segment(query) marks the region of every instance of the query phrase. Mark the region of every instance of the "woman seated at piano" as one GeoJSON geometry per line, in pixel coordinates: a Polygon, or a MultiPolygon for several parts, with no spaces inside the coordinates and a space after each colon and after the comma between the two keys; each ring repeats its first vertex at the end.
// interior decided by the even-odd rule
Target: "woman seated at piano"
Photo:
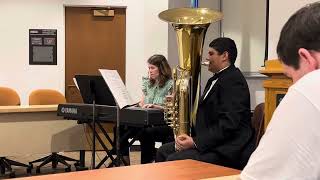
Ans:
{"type": "MultiPolygon", "coordinates": [[[[157,54],[150,57],[147,62],[148,66],[148,77],[142,77],[142,90],[143,94],[139,106],[143,108],[152,108],[163,109],[164,102],[165,96],[171,93],[173,82],[171,73],[171,69],[166,58],[162,55],[157,54]]],[[[156,151],[155,146],[155,142],[168,142],[173,141],[173,132],[171,128],[166,125],[161,126],[146,127],[142,134],[139,138],[141,150],[141,164],[149,163],[153,161],[156,151]]],[[[121,148],[122,154],[125,160],[129,163],[129,152],[128,148],[121,148]]],[[[125,146],[125,143],[120,146],[125,146]]]]}
{"type": "Polygon", "coordinates": [[[143,107],[144,108],[152,108],[163,109],[163,107],[165,96],[171,93],[173,83],[171,75],[171,69],[168,63],[166,58],[162,55],[154,55],[149,58],[147,62],[148,64],[148,77],[143,77],[142,80],[142,91],[143,93],[142,98],[139,104],[139,106],[143,107]]]}
{"type": "MultiPolygon", "coordinates": [[[[164,101],[166,95],[171,94],[172,87],[173,83],[171,69],[166,58],[162,55],[152,55],[148,60],[148,72],[149,78],[142,78],[142,90],[143,94],[142,99],[139,105],[144,108],[154,108],[163,109],[164,101]]],[[[153,161],[156,152],[155,145],[155,141],[162,142],[167,142],[173,139],[173,131],[168,125],[161,126],[149,127],[144,130],[144,132],[140,138],[141,154],[141,164],[149,163],[153,161]]]]}

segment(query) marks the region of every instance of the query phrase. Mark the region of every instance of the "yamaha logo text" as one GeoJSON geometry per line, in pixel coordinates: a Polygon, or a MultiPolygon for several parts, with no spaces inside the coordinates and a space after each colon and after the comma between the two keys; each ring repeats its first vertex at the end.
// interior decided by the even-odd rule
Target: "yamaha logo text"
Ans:
{"type": "Polygon", "coordinates": [[[68,108],[62,107],[61,110],[62,113],[75,114],[77,114],[77,108],[68,108]]]}

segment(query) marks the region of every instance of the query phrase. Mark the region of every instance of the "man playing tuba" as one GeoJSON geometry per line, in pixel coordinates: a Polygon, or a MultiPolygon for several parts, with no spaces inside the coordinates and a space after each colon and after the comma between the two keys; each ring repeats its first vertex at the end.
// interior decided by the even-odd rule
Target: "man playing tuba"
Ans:
{"type": "Polygon", "coordinates": [[[186,159],[192,159],[240,169],[243,168],[254,149],[254,132],[251,125],[250,104],[250,96],[248,86],[246,81],[240,70],[234,66],[237,55],[237,50],[235,42],[229,38],[217,38],[210,43],[207,57],[207,61],[209,61],[208,70],[215,74],[208,81],[204,91],[199,100],[199,104],[197,112],[195,124],[193,128],[195,133],[192,137],[185,134],[179,135],[174,142],[168,143],[161,146],[157,153],[156,162],[186,159]]]}

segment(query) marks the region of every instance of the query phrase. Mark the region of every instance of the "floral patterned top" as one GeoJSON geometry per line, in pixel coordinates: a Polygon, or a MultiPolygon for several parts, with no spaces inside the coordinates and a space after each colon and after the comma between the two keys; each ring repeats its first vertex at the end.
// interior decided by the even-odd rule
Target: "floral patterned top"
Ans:
{"type": "Polygon", "coordinates": [[[145,97],[144,100],[144,104],[153,104],[162,106],[164,103],[165,96],[169,94],[172,88],[173,84],[173,80],[168,80],[163,87],[160,88],[157,83],[152,86],[150,83],[149,78],[145,77],[143,77],[142,80],[142,90],[145,97]]]}

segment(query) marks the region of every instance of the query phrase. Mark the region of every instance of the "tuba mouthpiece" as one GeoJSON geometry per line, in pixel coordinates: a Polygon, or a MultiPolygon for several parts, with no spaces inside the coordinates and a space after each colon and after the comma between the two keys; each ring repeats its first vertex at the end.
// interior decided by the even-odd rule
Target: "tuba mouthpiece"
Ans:
{"type": "Polygon", "coordinates": [[[205,66],[209,66],[209,61],[203,61],[202,60],[201,65],[205,66]]]}

